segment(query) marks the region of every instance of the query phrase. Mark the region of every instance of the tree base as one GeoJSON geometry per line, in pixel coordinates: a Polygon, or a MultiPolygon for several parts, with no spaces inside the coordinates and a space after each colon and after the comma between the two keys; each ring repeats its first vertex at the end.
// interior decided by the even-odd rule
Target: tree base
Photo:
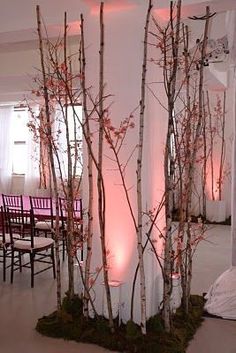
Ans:
{"type": "Polygon", "coordinates": [[[76,295],[72,302],[69,302],[67,297],[63,302],[62,309],[60,313],[55,312],[48,316],[45,316],[38,320],[36,329],[44,335],[52,337],[59,337],[80,342],[93,343],[104,347],[111,350],[141,353],[184,353],[188,343],[202,322],[202,318],[204,302],[203,298],[198,296],[191,296],[189,315],[185,315],[181,308],[178,309],[173,317],[173,329],[171,334],[167,334],[164,330],[164,325],[160,315],[156,315],[148,320],[147,325],[147,335],[142,335],[140,326],[130,321],[125,324],[119,325],[118,318],[115,322],[115,333],[111,334],[107,319],[100,317],[86,320],[82,314],[82,300],[76,295]]]}

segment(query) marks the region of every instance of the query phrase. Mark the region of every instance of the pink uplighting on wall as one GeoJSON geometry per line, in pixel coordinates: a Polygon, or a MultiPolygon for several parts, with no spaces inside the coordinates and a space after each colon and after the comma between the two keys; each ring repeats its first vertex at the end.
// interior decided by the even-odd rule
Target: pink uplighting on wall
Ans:
{"type": "MultiPolygon", "coordinates": [[[[193,4],[185,5],[183,1],[183,5],[181,9],[181,18],[187,18],[193,16],[197,14],[204,14],[205,12],[205,4],[203,3],[193,4]]],[[[154,10],[154,15],[158,17],[160,20],[164,21],[168,21],[170,17],[170,10],[168,6],[169,4],[170,3],[166,1],[167,8],[158,8],[154,10]]]]}
{"type": "Polygon", "coordinates": [[[80,21],[72,21],[74,22],[70,22],[68,26],[68,31],[70,35],[80,34],[80,21]]]}
{"type": "Polygon", "coordinates": [[[154,13],[155,17],[159,18],[160,20],[165,21],[165,22],[169,20],[169,16],[170,12],[169,8],[161,8],[163,9],[158,9],[154,10],[154,13]]]}
{"type": "Polygon", "coordinates": [[[109,263],[110,271],[109,275],[110,279],[114,279],[120,281],[124,280],[127,273],[127,271],[130,266],[130,262],[133,256],[134,251],[136,250],[135,235],[133,236],[126,231],[123,230],[113,229],[112,236],[109,237],[108,243],[109,255],[108,254],[109,259],[109,263]]]}
{"type": "MultiPolygon", "coordinates": [[[[104,12],[109,13],[114,12],[118,12],[126,10],[130,10],[136,7],[137,5],[126,0],[112,0],[108,2],[110,3],[104,3],[104,12]]],[[[90,0],[86,0],[86,2],[90,5],[91,9],[91,14],[94,15],[98,15],[100,10],[100,3],[96,2],[98,1],[90,0]]]]}
{"type": "Polygon", "coordinates": [[[214,159],[213,164],[214,168],[213,181],[212,181],[210,168],[209,167],[209,161],[208,163],[208,167],[206,179],[206,192],[208,199],[212,200],[212,182],[213,184],[213,192],[215,200],[219,200],[219,190],[218,186],[219,170],[220,164],[218,160],[216,159],[214,159]]]}

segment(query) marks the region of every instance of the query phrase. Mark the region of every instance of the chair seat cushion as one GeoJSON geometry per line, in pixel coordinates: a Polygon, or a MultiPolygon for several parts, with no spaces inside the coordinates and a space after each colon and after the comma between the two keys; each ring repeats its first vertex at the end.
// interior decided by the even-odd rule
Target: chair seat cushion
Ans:
{"type": "MultiPolygon", "coordinates": [[[[39,230],[49,230],[50,232],[51,228],[51,221],[39,221],[35,223],[35,228],[39,230]]],[[[62,222],[60,220],[59,222],[59,228],[63,227],[62,226],[62,222]]],[[[55,229],[56,222],[57,221],[53,221],[53,226],[55,229]]]]}
{"type": "MultiPolygon", "coordinates": [[[[49,247],[54,243],[54,240],[50,238],[38,237],[34,237],[34,250],[39,250],[44,248],[49,247]]],[[[14,247],[15,249],[24,250],[32,250],[31,243],[31,238],[29,237],[25,237],[24,240],[16,240],[14,243],[14,247]]]]}
{"type": "Polygon", "coordinates": [[[36,229],[45,230],[51,230],[51,222],[49,221],[39,221],[35,223],[35,227],[36,229]]]}

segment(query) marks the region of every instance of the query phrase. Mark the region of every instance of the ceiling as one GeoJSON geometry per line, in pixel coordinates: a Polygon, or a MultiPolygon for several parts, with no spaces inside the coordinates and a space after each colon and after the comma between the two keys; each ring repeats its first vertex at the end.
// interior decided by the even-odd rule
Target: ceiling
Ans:
{"type": "MultiPolygon", "coordinates": [[[[15,53],[34,49],[38,48],[38,43],[36,27],[36,5],[40,6],[41,12],[46,25],[49,37],[57,37],[59,33],[63,33],[63,25],[62,27],[64,13],[66,10],[69,23],[69,33],[71,42],[76,41],[80,30],[79,21],[80,13],[96,15],[100,4],[100,0],[68,0],[39,0],[3,0],[5,5],[1,7],[0,16],[0,54],[1,58],[7,55],[15,55],[15,53]]],[[[182,11],[183,17],[205,14],[205,7],[209,5],[212,12],[222,13],[228,10],[236,9],[236,0],[213,0],[209,1],[199,0],[182,0],[183,6],[182,11]]],[[[13,73],[5,73],[3,67],[0,71],[0,102],[5,100],[7,91],[14,101],[18,91],[24,92],[25,88],[26,74],[17,75],[15,69],[13,73]]],[[[146,6],[148,0],[104,0],[104,7],[106,12],[117,12],[128,11],[137,6],[146,6]]],[[[156,14],[161,18],[165,18],[168,11],[170,0],[153,0],[154,9],[156,14]]],[[[219,25],[216,29],[217,37],[221,30],[219,25]]]]}
{"type": "MultiPolygon", "coordinates": [[[[79,17],[81,12],[86,13],[89,11],[95,14],[100,4],[100,0],[69,0],[69,6],[67,0],[7,0],[3,0],[5,5],[1,7],[0,16],[0,53],[15,50],[35,48],[37,39],[36,30],[36,5],[39,4],[50,37],[57,36],[62,29],[63,15],[66,10],[70,25],[69,35],[72,37],[78,34],[80,30],[79,25],[79,17]]],[[[182,0],[183,5],[182,12],[183,17],[191,16],[205,13],[205,8],[208,4],[212,12],[219,12],[236,9],[236,0],[213,0],[209,1],[199,0],[182,0]]],[[[130,9],[135,6],[143,5],[148,0],[104,0],[105,10],[110,11],[124,11],[130,9]]],[[[168,11],[169,4],[170,0],[153,0],[154,8],[157,14],[161,17],[165,17],[168,11]]]]}

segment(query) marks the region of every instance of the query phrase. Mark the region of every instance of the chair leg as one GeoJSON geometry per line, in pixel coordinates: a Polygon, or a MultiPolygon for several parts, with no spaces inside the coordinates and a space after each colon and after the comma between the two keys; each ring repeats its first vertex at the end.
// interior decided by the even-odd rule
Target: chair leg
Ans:
{"type": "Polygon", "coordinates": [[[35,254],[34,253],[30,253],[30,257],[31,273],[31,288],[34,288],[34,258],[35,254]]]}
{"type": "Polygon", "coordinates": [[[6,279],[6,261],[7,251],[5,247],[3,247],[3,280],[5,283],[6,279]]]}
{"type": "Polygon", "coordinates": [[[54,250],[54,246],[52,246],[51,249],[51,255],[53,270],[53,276],[55,280],[56,276],[55,261],[54,250]]]}
{"type": "Polygon", "coordinates": [[[19,271],[22,272],[22,259],[21,255],[22,255],[20,251],[18,255],[19,257],[19,271]]]}
{"type": "Polygon", "coordinates": [[[12,249],[11,254],[11,283],[13,283],[14,269],[14,257],[15,253],[14,255],[14,249],[12,249]]]}

